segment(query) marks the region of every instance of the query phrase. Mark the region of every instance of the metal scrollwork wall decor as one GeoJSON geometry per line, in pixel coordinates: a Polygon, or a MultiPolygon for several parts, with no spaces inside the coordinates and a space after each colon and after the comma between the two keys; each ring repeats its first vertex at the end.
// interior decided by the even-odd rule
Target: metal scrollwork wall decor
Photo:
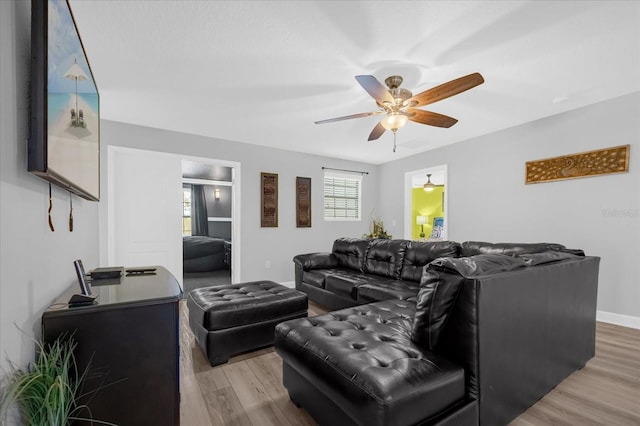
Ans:
{"type": "Polygon", "coordinates": [[[629,160],[629,153],[630,145],[624,145],[615,147],[550,158],[526,162],[526,167],[525,184],[539,183],[608,174],[628,172],[629,160]]]}

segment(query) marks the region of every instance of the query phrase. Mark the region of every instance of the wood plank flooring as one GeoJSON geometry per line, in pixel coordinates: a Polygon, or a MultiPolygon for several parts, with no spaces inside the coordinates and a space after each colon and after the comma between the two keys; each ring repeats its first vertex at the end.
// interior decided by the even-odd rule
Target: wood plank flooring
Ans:
{"type": "MultiPolygon", "coordinates": [[[[211,367],[195,340],[188,324],[188,314],[186,303],[181,302],[181,349],[180,372],[181,400],[181,426],[231,425],[258,426],[317,425],[304,409],[299,409],[289,400],[287,392],[282,383],[282,361],[272,348],[265,349],[232,357],[228,363],[217,367],[211,367]]],[[[596,356],[582,369],[574,373],[543,398],[512,422],[510,426],[601,425],[640,426],[640,331],[604,323],[597,323],[596,334],[596,356]]],[[[309,316],[325,313],[326,309],[310,302],[309,316]]]]}

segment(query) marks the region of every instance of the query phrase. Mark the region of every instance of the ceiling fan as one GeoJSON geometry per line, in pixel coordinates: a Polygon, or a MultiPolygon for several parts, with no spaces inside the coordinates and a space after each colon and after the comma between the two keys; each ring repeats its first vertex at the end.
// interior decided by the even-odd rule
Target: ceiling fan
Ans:
{"type": "Polygon", "coordinates": [[[378,139],[387,129],[394,133],[394,153],[396,149],[395,136],[398,129],[402,128],[408,121],[439,127],[448,128],[454,125],[458,120],[449,116],[420,109],[418,107],[430,104],[458,94],[484,83],[483,77],[477,72],[448,82],[422,92],[414,96],[411,91],[399,87],[404,79],[400,76],[391,76],[385,79],[386,88],[374,77],[370,75],[360,75],[355,77],[359,84],[374,98],[379,109],[378,111],[362,113],[318,121],[314,124],[322,124],[332,122],[383,114],[387,115],[374,128],[368,137],[369,141],[378,139]]]}
{"type": "Polygon", "coordinates": [[[436,184],[432,183],[430,179],[430,178],[432,174],[426,174],[427,178],[428,178],[427,182],[423,185],[423,189],[427,192],[431,192],[432,191],[437,187],[444,187],[444,185],[436,184]]]}

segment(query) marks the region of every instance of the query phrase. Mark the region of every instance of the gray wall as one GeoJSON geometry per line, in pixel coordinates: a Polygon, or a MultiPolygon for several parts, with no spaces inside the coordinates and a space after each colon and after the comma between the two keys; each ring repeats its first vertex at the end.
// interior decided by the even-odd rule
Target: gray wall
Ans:
{"type": "Polygon", "coordinates": [[[442,164],[448,164],[448,192],[449,238],[453,240],[484,240],[498,242],[558,242],[573,248],[582,248],[589,254],[601,257],[598,309],[607,312],[640,317],[640,294],[638,282],[640,270],[640,92],[459,143],[379,166],[379,193],[385,195],[378,209],[385,224],[395,220],[398,226],[390,232],[400,235],[403,229],[403,193],[397,189],[403,186],[405,172],[442,164]],[[524,169],[526,161],[591,150],[625,144],[631,144],[631,153],[629,173],[530,185],[524,185],[524,169]]]}
{"type": "MultiPolygon", "coordinates": [[[[133,148],[241,162],[241,280],[246,281],[264,279],[279,281],[293,281],[294,276],[292,259],[296,254],[321,251],[330,251],[334,239],[341,236],[359,237],[369,230],[369,216],[373,211],[377,198],[377,186],[376,166],[234,142],[111,121],[103,120],[101,131],[103,143],[133,148]],[[321,166],[367,171],[371,172],[363,178],[363,220],[359,222],[325,222],[322,218],[323,205],[322,192],[323,172],[321,166]],[[279,173],[279,226],[275,228],[260,228],[260,172],[279,173]],[[295,217],[295,176],[312,177],[312,228],[296,228],[295,217]],[[267,260],[271,265],[270,269],[265,266],[267,260]]],[[[102,190],[106,193],[104,180],[102,190]]]]}
{"type": "Polygon", "coordinates": [[[219,238],[229,241],[232,241],[232,226],[231,222],[225,222],[209,221],[208,224],[208,234],[210,237],[219,238]]]}
{"type": "Polygon", "coordinates": [[[232,192],[231,187],[222,186],[207,186],[205,188],[205,196],[206,200],[208,217],[231,217],[232,208],[231,203],[232,192]],[[216,200],[215,197],[215,188],[217,187],[220,191],[220,199],[216,200]]]}
{"type": "Polygon", "coordinates": [[[0,366],[5,370],[8,359],[19,365],[23,365],[34,357],[34,344],[31,338],[40,336],[40,318],[43,311],[65,288],[76,283],[73,260],[81,257],[89,270],[98,264],[98,203],[86,201],[74,196],[74,233],[68,231],[69,194],[53,186],[53,220],[56,232],[50,232],[47,224],[48,184],[26,172],[26,141],[29,135],[30,13],[30,1],[0,1],[0,269],[0,366]]]}

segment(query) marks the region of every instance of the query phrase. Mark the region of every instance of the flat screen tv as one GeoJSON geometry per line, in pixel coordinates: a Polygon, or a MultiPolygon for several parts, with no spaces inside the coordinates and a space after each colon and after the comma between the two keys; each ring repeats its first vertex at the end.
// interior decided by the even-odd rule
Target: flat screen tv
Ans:
{"type": "Polygon", "coordinates": [[[28,170],[38,176],[88,200],[99,201],[100,195],[100,129],[99,96],[93,75],[68,2],[64,0],[32,0],[31,105],[30,138],[28,142],[28,170]]]}

